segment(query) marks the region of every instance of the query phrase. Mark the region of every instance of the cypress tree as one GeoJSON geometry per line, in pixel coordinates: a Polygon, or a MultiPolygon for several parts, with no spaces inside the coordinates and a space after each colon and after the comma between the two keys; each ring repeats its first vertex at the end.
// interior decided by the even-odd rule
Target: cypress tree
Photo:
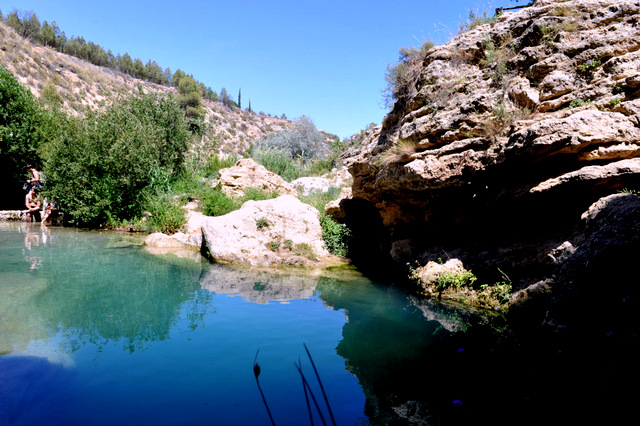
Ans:
{"type": "Polygon", "coordinates": [[[239,109],[242,109],[241,102],[241,88],[239,89],[238,100],[238,105],[239,109]]]}

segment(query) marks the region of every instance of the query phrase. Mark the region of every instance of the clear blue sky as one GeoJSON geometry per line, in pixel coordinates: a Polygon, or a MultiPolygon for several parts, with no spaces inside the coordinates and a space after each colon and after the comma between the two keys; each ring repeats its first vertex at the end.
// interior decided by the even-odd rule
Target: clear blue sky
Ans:
{"type": "Polygon", "coordinates": [[[397,63],[400,47],[420,46],[426,39],[442,45],[453,36],[470,11],[492,13],[495,7],[516,5],[510,0],[260,0],[179,0],[0,0],[0,9],[4,15],[15,9],[35,12],[41,21],[56,22],[68,37],[81,36],[116,54],[128,54],[145,62],[154,58],[162,68],[181,69],[217,92],[224,87],[235,100],[241,88],[243,109],[251,102],[252,109],[279,116],[284,114],[291,119],[306,115],[321,129],[345,139],[373,122],[379,125],[387,111],[383,105],[382,90],[387,86],[384,77],[388,65],[397,63]]]}

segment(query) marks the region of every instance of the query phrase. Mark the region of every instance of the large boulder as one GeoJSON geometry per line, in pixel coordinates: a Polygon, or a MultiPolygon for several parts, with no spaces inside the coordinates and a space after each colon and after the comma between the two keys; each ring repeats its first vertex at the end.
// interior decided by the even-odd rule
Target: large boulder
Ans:
{"type": "Polygon", "coordinates": [[[340,258],[333,256],[325,249],[322,237],[322,230],[319,221],[319,213],[315,208],[303,203],[292,195],[284,195],[274,199],[263,201],[247,201],[241,209],[222,216],[209,218],[202,224],[203,247],[213,261],[258,266],[295,265],[313,267],[321,267],[341,263],[340,258]]]}
{"type": "Polygon", "coordinates": [[[219,176],[213,186],[219,185],[223,193],[229,196],[238,197],[244,196],[244,191],[248,188],[257,188],[267,192],[276,192],[280,195],[296,195],[296,191],[282,178],[278,175],[266,169],[265,167],[251,159],[241,159],[232,167],[219,170],[219,176]]]}

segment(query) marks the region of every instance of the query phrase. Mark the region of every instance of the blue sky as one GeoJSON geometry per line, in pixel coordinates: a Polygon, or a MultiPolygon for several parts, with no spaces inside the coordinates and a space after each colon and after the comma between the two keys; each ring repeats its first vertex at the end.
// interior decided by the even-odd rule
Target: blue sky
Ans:
{"type": "Polygon", "coordinates": [[[35,12],[41,21],[56,22],[68,37],[81,36],[116,54],[128,54],[145,62],[154,58],[162,68],[181,69],[217,92],[224,87],[235,100],[242,90],[242,105],[245,109],[250,99],[252,109],[279,116],[284,113],[290,119],[305,115],[311,118],[318,128],[343,138],[353,135],[372,122],[379,124],[388,110],[384,109],[382,92],[386,85],[384,77],[388,65],[397,63],[399,48],[421,45],[426,39],[442,45],[453,36],[470,11],[491,13],[496,7],[517,5],[511,0],[329,0],[315,1],[296,0],[185,0],[181,1],[151,0],[0,0],[0,9],[5,15],[14,9],[35,12]]]}

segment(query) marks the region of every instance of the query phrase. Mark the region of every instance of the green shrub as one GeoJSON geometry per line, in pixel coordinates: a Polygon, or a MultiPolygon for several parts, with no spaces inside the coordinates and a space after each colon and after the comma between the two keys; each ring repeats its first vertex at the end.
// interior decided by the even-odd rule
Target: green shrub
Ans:
{"type": "Polygon", "coordinates": [[[148,231],[156,231],[168,234],[172,234],[180,231],[187,221],[185,211],[178,203],[175,197],[171,193],[167,193],[157,196],[149,196],[146,201],[145,208],[151,215],[148,221],[148,231]]]}
{"type": "Polygon", "coordinates": [[[218,173],[220,169],[228,168],[234,166],[237,161],[237,157],[233,156],[226,157],[222,157],[218,155],[213,155],[208,157],[203,169],[204,176],[214,179],[218,178],[218,173]]]}
{"type": "Polygon", "coordinates": [[[299,164],[290,157],[287,154],[283,149],[270,147],[254,147],[251,154],[253,159],[264,166],[268,170],[282,177],[285,181],[290,182],[300,177],[304,174],[303,169],[299,164]]]}
{"type": "Polygon", "coordinates": [[[419,49],[414,47],[408,48],[401,48],[399,52],[400,56],[397,64],[387,66],[387,71],[385,75],[387,86],[383,92],[385,105],[390,108],[395,101],[412,96],[416,93],[415,85],[420,75],[423,61],[427,53],[435,44],[431,41],[425,41],[419,49]]]}
{"type": "Polygon", "coordinates": [[[183,113],[177,103],[170,97],[143,94],[114,104],[104,112],[91,112],[82,120],[69,117],[59,122],[59,131],[46,150],[48,154],[44,168],[51,197],[81,225],[101,226],[111,219],[121,220],[140,217],[146,197],[159,191],[166,191],[171,181],[176,180],[183,170],[187,143],[190,136],[183,113]]]}
{"type": "Polygon", "coordinates": [[[298,197],[302,202],[310,205],[316,208],[320,213],[324,213],[324,208],[327,203],[336,199],[339,195],[341,191],[341,188],[335,187],[329,187],[328,191],[324,192],[320,191],[313,191],[306,195],[300,194],[299,193],[298,197]]]}
{"type": "Polygon", "coordinates": [[[324,244],[328,251],[333,254],[339,256],[348,256],[350,244],[352,237],[351,231],[349,229],[345,224],[338,223],[329,216],[325,214],[321,214],[320,218],[320,222],[322,229],[322,235],[324,242],[324,244]]]}
{"type": "Polygon", "coordinates": [[[265,217],[256,220],[256,226],[258,230],[262,230],[269,227],[271,225],[265,217]]]}
{"type": "Polygon", "coordinates": [[[435,287],[437,292],[441,292],[449,288],[453,288],[457,290],[467,286],[470,287],[477,279],[475,275],[470,271],[465,271],[458,273],[443,271],[437,278],[435,287]]]}
{"type": "Polygon", "coordinates": [[[242,203],[250,200],[255,201],[262,201],[277,198],[279,194],[277,191],[272,191],[270,192],[258,187],[249,187],[244,189],[244,196],[242,199],[242,203]]]}
{"type": "Polygon", "coordinates": [[[12,181],[4,183],[18,186],[24,178],[25,171],[23,168],[27,163],[31,163],[39,169],[41,164],[39,150],[44,140],[39,128],[43,113],[29,90],[23,87],[8,70],[0,66],[0,169],[3,177],[12,181]]]}
{"type": "Polygon", "coordinates": [[[224,215],[240,208],[241,206],[241,201],[237,199],[229,197],[220,190],[220,188],[215,188],[204,192],[202,201],[204,205],[203,213],[208,216],[219,216],[224,215]]]}
{"type": "Polygon", "coordinates": [[[293,251],[296,255],[305,257],[311,260],[317,260],[317,256],[311,245],[307,243],[298,243],[293,246],[293,251]]]}
{"type": "Polygon", "coordinates": [[[571,109],[586,105],[590,104],[593,102],[590,100],[586,100],[579,98],[572,100],[569,106],[571,109]]]}
{"type": "Polygon", "coordinates": [[[576,68],[579,73],[586,74],[591,72],[597,68],[602,64],[602,55],[600,55],[597,59],[593,60],[589,60],[584,63],[577,66],[576,68]]]}
{"type": "Polygon", "coordinates": [[[280,246],[281,243],[278,241],[271,241],[265,244],[268,249],[274,252],[276,252],[279,250],[280,246]]]}

